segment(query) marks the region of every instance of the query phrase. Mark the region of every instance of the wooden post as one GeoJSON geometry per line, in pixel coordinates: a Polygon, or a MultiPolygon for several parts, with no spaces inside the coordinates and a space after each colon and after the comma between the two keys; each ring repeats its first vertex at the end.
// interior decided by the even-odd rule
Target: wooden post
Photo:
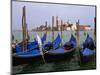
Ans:
{"type": "Polygon", "coordinates": [[[54,41],[54,16],[52,16],[52,41],[54,41]]]}
{"type": "Polygon", "coordinates": [[[26,38],[24,39],[28,39],[28,35],[27,24],[25,24],[26,34],[26,38]]]}
{"type": "Polygon", "coordinates": [[[80,40],[79,36],[80,38],[79,33],[79,19],[76,25],[77,25],[77,47],[80,47],[80,40]]]}
{"type": "Polygon", "coordinates": [[[14,41],[14,35],[12,33],[12,41],[14,41]]]}
{"type": "Polygon", "coordinates": [[[23,52],[26,51],[26,35],[27,37],[26,33],[27,35],[26,26],[26,15],[25,11],[25,7],[24,5],[23,9],[22,22],[22,29],[23,39],[22,44],[23,42],[23,52]]]}
{"type": "Polygon", "coordinates": [[[22,42],[23,46],[23,49],[22,49],[24,53],[24,43],[25,33],[24,22],[24,8],[23,6],[23,10],[22,21],[22,32],[23,38],[22,42]]]}
{"type": "Polygon", "coordinates": [[[57,32],[58,30],[58,16],[56,16],[56,22],[57,32]]]}
{"type": "Polygon", "coordinates": [[[45,22],[46,30],[46,36],[47,34],[47,21],[45,22]]]}
{"type": "Polygon", "coordinates": [[[63,21],[61,19],[61,27],[60,25],[61,33],[61,47],[63,43],[62,44],[63,40],[62,42],[63,37],[62,33],[63,27],[62,29],[63,21]]]}
{"type": "Polygon", "coordinates": [[[77,23],[76,21],[77,28],[77,32],[76,30],[77,34],[77,56],[79,64],[81,64],[81,60],[80,53],[80,39],[79,30],[80,32],[79,25],[79,19],[77,23]]]}
{"type": "MultiPolygon", "coordinates": [[[[42,34],[42,27],[40,28],[39,32],[41,33],[40,36],[42,37],[43,34],[42,34]]],[[[42,26],[42,25],[41,25],[42,26]]]]}
{"type": "Polygon", "coordinates": [[[27,45],[30,38],[28,32],[28,28],[26,23],[26,36],[25,40],[26,38],[25,45],[26,48],[25,49],[27,52],[27,45]]]}
{"type": "Polygon", "coordinates": [[[28,31],[28,27],[27,30],[27,35],[28,40],[29,42],[30,38],[28,31]]]}

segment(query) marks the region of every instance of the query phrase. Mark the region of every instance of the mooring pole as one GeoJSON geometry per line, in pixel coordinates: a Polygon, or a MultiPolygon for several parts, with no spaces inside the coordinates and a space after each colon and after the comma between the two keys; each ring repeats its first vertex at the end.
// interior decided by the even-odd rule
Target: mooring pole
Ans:
{"type": "Polygon", "coordinates": [[[23,12],[22,19],[22,32],[23,38],[22,42],[23,46],[22,44],[23,48],[24,49],[22,49],[24,53],[25,48],[24,47],[25,35],[25,31],[24,20],[25,22],[24,18],[25,14],[24,16],[25,12],[24,11],[25,11],[25,7],[23,7],[23,12]]]}
{"type": "Polygon", "coordinates": [[[27,50],[27,43],[28,39],[27,30],[27,24],[25,24],[25,53],[27,50]]]}
{"type": "Polygon", "coordinates": [[[27,50],[27,45],[26,47],[27,43],[26,45],[27,40],[26,42],[27,33],[27,29],[26,26],[27,28],[26,21],[26,14],[25,7],[24,5],[23,9],[22,22],[22,29],[23,41],[22,40],[23,46],[23,50],[22,48],[23,52],[27,50]]]}
{"type": "Polygon", "coordinates": [[[52,16],[52,41],[54,41],[54,16],[52,16]]]}
{"type": "Polygon", "coordinates": [[[45,22],[46,30],[46,37],[47,35],[47,21],[45,22]]]}
{"type": "Polygon", "coordinates": [[[58,31],[58,16],[56,16],[56,28],[57,26],[56,30],[58,31]]]}
{"type": "Polygon", "coordinates": [[[62,42],[63,42],[62,38],[63,40],[62,29],[63,31],[62,24],[63,26],[63,21],[61,19],[61,28],[60,26],[61,31],[61,47],[63,43],[62,42]]]}
{"type": "Polygon", "coordinates": [[[79,64],[81,64],[81,60],[80,53],[80,39],[79,30],[80,32],[79,25],[79,19],[77,23],[76,21],[77,28],[77,32],[76,30],[77,34],[77,56],[79,64]]]}

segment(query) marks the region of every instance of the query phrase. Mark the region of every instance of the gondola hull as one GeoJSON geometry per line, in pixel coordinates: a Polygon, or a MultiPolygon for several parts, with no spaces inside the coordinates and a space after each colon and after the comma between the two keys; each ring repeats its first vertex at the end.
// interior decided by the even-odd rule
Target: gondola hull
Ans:
{"type": "Polygon", "coordinates": [[[40,50],[36,49],[37,50],[27,51],[29,52],[17,53],[13,54],[13,59],[12,57],[13,61],[13,65],[18,65],[25,64],[38,62],[42,62],[43,60],[42,61],[42,56],[40,50]]]}
{"type": "Polygon", "coordinates": [[[85,56],[80,52],[81,62],[84,64],[85,63],[94,61],[95,55],[95,53],[91,55],[85,56]]]}
{"type": "Polygon", "coordinates": [[[25,64],[29,64],[38,62],[43,63],[42,55],[38,55],[40,56],[30,56],[26,57],[25,55],[25,57],[21,56],[13,56],[13,57],[12,60],[13,58],[13,63],[11,63],[15,66],[25,64]]]}
{"type": "MultiPolygon", "coordinates": [[[[56,42],[53,43],[53,45],[54,49],[47,51],[49,50],[45,50],[43,47],[44,51],[45,51],[47,52],[43,52],[43,50],[39,49],[37,49],[23,53],[19,54],[18,53],[14,55],[13,56],[13,65],[27,64],[39,62],[44,63],[43,60],[41,53],[45,54],[44,55],[44,60],[47,62],[53,62],[67,60],[71,58],[71,56],[72,58],[76,48],[76,40],[73,36],[72,34],[70,41],[65,43],[63,46],[59,47],[59,43],[61,42],[58,43],[57,41],[61,41],[59,35],[58,36],[56,40],[56,42]]],[[[42,48],[41,46],[40,48],[42,48]]]]}
{"type": "MultiPolygon", "coordinates": [[[[75,53],[75,48],[72,49],[67,51],[66,51],[62,53],[51,53],[49,52],[44,54],[44,57],[45,61],[49,63],[50,62],[56,62],[61,61],[68,60],[73,57],[74,51],[75,53]]],[[[39,56],[13,56],[13,65],[15,66],[25,64],[30,64],[33,63],[31,64],[36,63],[44,63],[43,60],[42,55],[37,55],[39,56]]]]}
{"type": "Polygon", "coordinates": [[[66,51],[62,53],[53,53],[49,52],[45,54],[45,58],[46,62],[55,62],[67,60],[71,60],[69,59],[72,58],[75,51],[75,48],[72,49],[68,51],[66,51]]]}
{"type": "Polygon", "coordinates": [[[93,38],[88,35],[90,34],[87,34],[87,37],[83,44],[83,47],[81,51],[80,49],[80,54],[82,64],[83,63],[91,62],[94,61],[95,57],[95,53],[94,49],[95,47],[94,40],[92,39],[93,38]]]}

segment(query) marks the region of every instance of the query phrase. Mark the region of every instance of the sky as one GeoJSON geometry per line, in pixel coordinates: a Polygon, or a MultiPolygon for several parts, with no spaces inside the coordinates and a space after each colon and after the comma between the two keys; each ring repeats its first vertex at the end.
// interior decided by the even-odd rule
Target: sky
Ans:
{"type": "Polygon", "coordinates": [[[29,31],[30,30],[38,26],[46,24],[45,23],[46,20],[51,27],[52,23],[52,16],[54,16],[56,20],[56,16],[57,16],[65,22],[70,21],[68,22],[75,23],[78,19],[80,20],[80,24],[83,25],[91,25],[92,29],[94,27],[94,23],[95,11],[95,6],[84,6],[80,5],[82,6],[76,5],[69,5],[65,4],[67,5],[59,4],[50,4],[42,3],[26,2],[22,2],[12,1],[12,30],[21,30],[22,28],[22,22],[21,24],[22,18],[22,7],[25,6],[26,6],[26,22],[28,26],[29,31]]]}

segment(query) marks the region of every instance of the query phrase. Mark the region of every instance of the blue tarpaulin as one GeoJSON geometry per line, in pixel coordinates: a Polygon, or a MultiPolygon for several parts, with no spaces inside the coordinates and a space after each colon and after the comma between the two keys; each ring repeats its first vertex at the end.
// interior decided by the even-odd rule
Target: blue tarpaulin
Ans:
{"type": "Polygon", "coordinates": [[[88,33],[87,36],[87,37],[84,43],[83,44],[83,48],[88,48],[92,50],[94,49],[95,45],[94,46],[94,41],[89,35],[88,33]]]}
{"type": "Polygon", "coordinates": [[[41,40],[43,44],[46,40],[46,35],[45,33],[41,39],[41,40]]]}
{"type": "Polygon", "coordinates": [[[58,35],[54,41],[53,42],[53,48],[55,49],[59,47],[60,46],[61,40],[59,33],[58,35]]]}
{"type": "Polygon", "coordinates": [[[74,47],[76,47],[76,43],[77,41],[75,37],[71,34],[71,38],[70,38],[69,42],[73,44],[74,47]]]}
{"type": "Polygon", "coordinates": [[[16,56],[34,56],[41,55],[40,50],[33,50],[31,51],[19,54],[16,54],[16,56]]]}
{"type": "MultiPolygon", "coordinates": [[[[38,47],[38,43],[35,39],[35,41],[31,42],[30,41],[27,45],[27,50],[29,50],[34,49],[38,47]]],[[[17,45],[16,46],[16,52],[22,52],[23,51],[22,47],[23,46],[19,44],[17,45]]],[[[43,44],[45,40],[46,42],[46,34],[44,34],[42,38],[41,37],[42,42],[43,44]]]]}
{"type": "MultiPolygon", "coordinates": [[[[27,45],[27,50],[30,50],[38,47],[38,42],[36,41],[32,42],[29,42],[27,45]]],[[[22,52],[23,50],[22,45],[17,44],[16,47],[16,52],[22,52]]]]}
{"type": "Polygon", "coordinates": [[[95,54],[94,53],[94,51],[88,48],[85,48],[85,49],[81,51],[83,55],[83,56],[87,56],[95,54]]]}
{"type": "Polygon", "coordinates": [[[64,48],[62,47],[55,50],[51,50],[47,52],[54,53],[64,53],[64,48]]]}

